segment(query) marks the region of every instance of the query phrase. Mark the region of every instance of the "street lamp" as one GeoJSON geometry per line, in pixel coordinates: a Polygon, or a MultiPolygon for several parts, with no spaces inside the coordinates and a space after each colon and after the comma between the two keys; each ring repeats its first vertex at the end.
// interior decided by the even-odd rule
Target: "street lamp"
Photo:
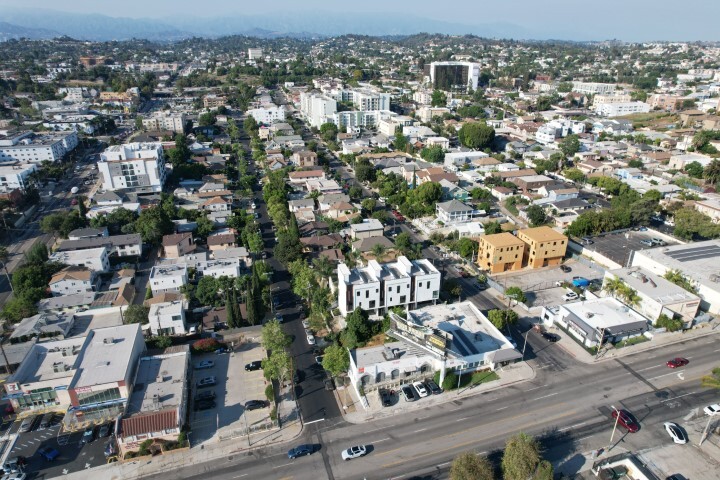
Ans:
{"type": "Polygon", "coordinates": [[[524,361],[524,356],[527,344],[528,334],[529,336],[530,328],[526,333],[524,337],[524,343],[522,352],[522,356],[521,361],[524,361]]]}
{"type": "Polygon", "coordinates": [[[701,436],[701,438],[697,446],[701,446],[705,439],[706,439],[708,430],[713,419],[717,414],[718,413],[714,413],[710,415],[709,416],[708,421],[705,427],[701,436]]]}
{"type": "Polygon", "coordinates": [[[620,416],[620,411],[613,405],[611,405],[611,408],[615,411],[616,415],[614,426],[612,432],[610,439],[609,445],[607,451],[609,452],[613,445],[612,444],[614,436],[616,431],[620,416]]]}

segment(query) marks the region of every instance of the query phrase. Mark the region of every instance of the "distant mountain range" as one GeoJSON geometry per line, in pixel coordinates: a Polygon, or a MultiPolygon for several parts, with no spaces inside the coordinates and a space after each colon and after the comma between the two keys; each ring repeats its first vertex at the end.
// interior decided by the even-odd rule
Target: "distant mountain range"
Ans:
{"type": "MultiPolygon", "coordinates": [[[[508,23],[492,23],[477,25],[469,25],[436,20],[404,14],[400,16],[391,14],[355,13],[350,14],[309,12],[286,12],[249,16],[235,15],[206,18],[182,17],[161,19],[112,17],[98,14],[79,14],[37,9],[5,8],[0,13],[0,39],[21,38],[42,39],[65,35],[80,40],[105,41],[138,38],[156,41],[173,41],[196,36],[210,38],[229,35],[244,35],[263,38],[292,37],[299,38],[309,38],[350,34],[379,36],[390,35],[409,35],[421,32],[452,34],[456,35],[469,34],[493,38],[538,39],[549,38],[541,32],[508,23]]],[[[572,38],[567,31],[565,35],[554,34],[554,38],[572,38]]]]}

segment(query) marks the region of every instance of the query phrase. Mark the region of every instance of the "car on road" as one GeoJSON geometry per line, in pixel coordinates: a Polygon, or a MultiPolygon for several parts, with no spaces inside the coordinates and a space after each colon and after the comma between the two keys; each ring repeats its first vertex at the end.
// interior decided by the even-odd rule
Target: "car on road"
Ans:
{"type": "Polygon", "coordinates": [[[251,400],[245,403],[245,409],[248,410],[255,410],[265,408],[269,405],[268,404],[267,402],[262,400],[251,400]]]}
{"type": "Polygon", "coordinates": [[[341,456],[343,460],[347,461],[352,459],[361,457],[367,454],[367,448],[363,445],[357,445],[359,446],[354,446],[347,449],[342,452],[341,456]]]}
{"type": "Polygon", "coordinates": [[[542,336],[546,341],[554,343],[558,341],[560,339],[559,335],[552,333],[546,332],[542,332],[542,336]]]}
{"type": "Polygon", "coordinates": [[[102,438],[107,437],[110,433],[110,425],[108,424],[104,424],[102,425],[101,425],[98,431],[98,438],[102,438]]]}
{"type": "Polygon", "coordinates": [[[705,406],[703,410],[706,415],[708,415],[712,416],[720,414],[720,404],[712,404],[714,405],[705,406]]]}
{"type": "Polygon", "coordinates": [[[686,444],[688,440],[685,432],[681,429],[679,425],[673,422],[666,422],[663,424],[665,429],[672,439],[674,443],[679,444],[686,444]]]}
{"type": "Polygon", "coordinates": [[[423,383],[419,381],[417,381],[412,384],[421,399],[422,398],[427,397],[429,394],[423,383]]]}
{"type": "Polygon", "coordinates": [[[653,245],[660,246],[666,246],[667,244],[666,242],[661,239],[657,238],[652,238],[651,241],[653,245]]]}
{"type": "Polygon", "coordinates": [[[199,392],[195,397],[195,401],[197,402],[205,400],[212,400],[216,398],[216,394],[215,391],[211,390],[204,390],[206,391],[199,392]]]}
{"type": "Polygon", "coordinates": [[[405,221],[405,217],[396,210],[392,210],[391,213],[393,217],[394,217],[396,221],[403,222],[405,221]]]}
{"type": "Polygon", "coordinates": [[[570,267],[566,265],[561,265],[560,268],[562,272],[567,273],[568,273],[572,271],[571,267],[570,267]]]}
{"type": "Polygon", "coordinates": [[[258,360],[249,363],[245,365],[245,371],[256,371],[261,369],[262,367],[262,361],[258,360]]]}
{"type": "Polygon", "coordinates": [[[563,301],[569,301],[576,300],[580,297],[574,292],[573,291],[566,293],[562,298],[563,301]]]}
{"type": "Polygon", "coordinates": [[[407,402],[412,402],[416,400],[417,400],[417,395],[412,387],[408,385],[406,385],[402,387],[402,392],[404,397],[407,402]]]}
{"type": "Polygon", "coordinates": [[[85,443],[92,443],[95,439],[95,431],[93,426],[87,428],[84,432],[82,437],[82,441],[85,443]]]}
{"type": "Polygon", "coordinates": [[[293,459],[304,456],[312,454],[314,449],[313,445],[307,444],[303,444],[288,450],[288,458],[293,459]]]}
{"type": "Polygon", "coordinates": [[[683,367],[689,364],[689,361],[686,359],[681,357],[677,357],[675,358],[670,360],[666,362],[667,367],[672,368],[678,368],[683,367]]]}
{"type": "Polygon", "coordinates": [[[211,360],[205,360],[195,364],[195,368],[196,370],[209,369],[213,368],[215,364],[215,362],[211,360]]]}
{"type": "Polygon", "coordinates": [[[639,426],[626,410],[621,409],[619,410],[613,410],[612,414],[612,418],[616,419],[617,423],[627,430],[628,432],[633,433],[637,432],[639,430],[639,426]]]}
{"type": "Polygon", "coordinates": [[[203,401],[196,402],[194,407],[195,411],[201,411],[208,410],[212,409],[216,407],[216,402],[213,400],[201,400],[203,401]]]}
{"type": "Polygon", "coordinates": [[[306,334],[306,339],[309,345],[315,345],[316,343],[315,338],[312,334],[308,334],[307,336],[306,334]]]}
{"type": "Polygon", "coordinates": [[[392,396],[388,390],[383,388],[382,387],[379,391],[381,402],[384,407],[387,407],[392,405],[392,396]]]}
{"type": "Polygon", "coordinates": [[[38,449],[37,453],[43,458],[47,461],[52,461],[60,455],[59,451],[51,447],[42,447],[38,449]]]}
{"type": "Polygon", "coordinates": [[[427,388],[433,395],[437,395],[442,393],[443,392],[441,388],[436,384],[434,380],[430,379],[425,381],[425,384],[427,388]]]}
{"type": "Polygon", "coordinates": [[[209,376],[201,379],[196,384],[197,388],[204,388],[217,385],[217,381],[215,376],[209,376]]]}

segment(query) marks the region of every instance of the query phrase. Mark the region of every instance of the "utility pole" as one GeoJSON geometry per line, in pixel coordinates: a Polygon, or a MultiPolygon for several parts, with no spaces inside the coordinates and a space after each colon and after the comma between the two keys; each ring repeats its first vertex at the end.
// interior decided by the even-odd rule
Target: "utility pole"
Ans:
{"type": "Polygon", "coordinates": [[[715,416],[716,415],[709,415],[708,421],[705,427],[701,436],[701,438],[697,446],[701,446],[705,439],[706,439],[709,428],[712,421],[715,416]]]}
{"type": "Polygon", "coordinates": [[[606,328],[604,326],[601,331],[600,343],[599,344],[597,348],[595,358],[596,360],[599,356],[601,349],[603,345],[604,336],[606,328]]]}
{"type": "Polygon", "coordinates": [[[612,444],[613,440],[616,430],[620,416],[620,413],[614,405],[610,407],[616,412],[616,416],[614,425],[610,439],[609,445],[607,450],[609,452],[613,445],[612,444]]]}
{"type": "Polygon", "coordinates": [[[528,330],[525,335],[524,338],[524,343],[522,352],[522,356],[521,361],[524,361],[524,356],[527,344],[527,340],[530,330],[528,330]]]}

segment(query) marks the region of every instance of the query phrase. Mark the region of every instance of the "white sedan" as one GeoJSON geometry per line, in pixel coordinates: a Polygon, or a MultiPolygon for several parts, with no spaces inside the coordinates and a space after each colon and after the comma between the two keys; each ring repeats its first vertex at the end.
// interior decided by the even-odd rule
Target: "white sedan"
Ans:
{"type": "Polygon", "coordinates": [[[667,432],[676,444],[686,444],[688,440],[686,435],[684,431],[675,423],[671,422],[665,422],[664,426],[667,432]]]}
{"type": "Polygon", "coordinates": [[[307,341],[309,345],[315,345],[316,343],[315,338],[312,334],[308,334],[306,337],[307,341]]]}
{"type": "Polygon", "coordinates": [[[346,461],[352,459],[361,457],[367,454],[367,450],[364,445],[355,446],[350,448],[343,451],[341,455],[342,459],[346,461]]]}
{"type": "Polygon", "coordinates": [[[706,406],[703,411],[704,411],[706,415],[708,415],[712,416],[720,414],[720,404],[714,404],[712,405],[706,406]]]}
{"type": "Polygon", "coordinates": [[[417,381],[412,384],[415,389],[418,393],[419,397],[422,398],[427,397],[429,394],[426,388],[422,382],[417,381]]]}

